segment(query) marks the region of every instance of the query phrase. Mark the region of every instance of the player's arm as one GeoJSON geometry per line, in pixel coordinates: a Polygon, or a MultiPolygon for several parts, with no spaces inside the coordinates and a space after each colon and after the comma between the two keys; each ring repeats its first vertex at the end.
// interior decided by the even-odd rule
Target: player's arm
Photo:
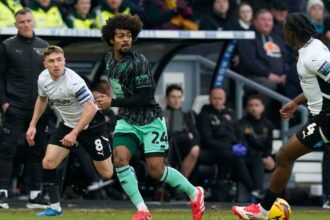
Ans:
{"type": "Polygon", "coordinates": [[[60,140],[63,145],[66,146],[72,146],[75,144],[78,134],[91,122],[95,115],[98,109],[96,103],[95,105],[94,99],[92,94],[85,83],[84,83],[82,79],[78,78],[76,82],[77,83],[72,83],[73,87],[73,92],[75,96],[83,108],[80,118],[80,119],[76,125],[69,134],[68,134],[61,140],[60,140]]]}
{"type": "Polygon", "coordinates": [[[91,122],[95,115],[98,109],[96,105],[93,100],[89,100],[89,101],[83,104],[83,110],[79,121],[72,131],[71,132],[77,135],[91,122]]]}
{"type": "Polygon", "coordinates": [[[323,54],[322,55],[321,57],[310,56],[305,58],[304,61],[305,67],[310,73],[318,76],[327,82],[330,82],[330,54],[326,54],[329,56],[327,56],[323,54]]]}
{"type": "Polygon", "coordinates": [[[280,109],[280,113],[283,119],[289,119],[299,106],[301,104],[307,101],[307,100],[303,93],[301,93],[294,99],[286,104],[280,109]]]}
{"type": "Polygon", "coordinates": [[[34,146],[35,144],[34,139],[36,132],[36,125],[38,121],[44,112],[47,106],[48,102],[48,98],[47,96],[43,97],[42,96],[38,96],[38,97],[35,104],[33,115],[32,119],[31,119],[29,127],[26,133],[26,137],[27,141],[30,146],[34,146]]]}

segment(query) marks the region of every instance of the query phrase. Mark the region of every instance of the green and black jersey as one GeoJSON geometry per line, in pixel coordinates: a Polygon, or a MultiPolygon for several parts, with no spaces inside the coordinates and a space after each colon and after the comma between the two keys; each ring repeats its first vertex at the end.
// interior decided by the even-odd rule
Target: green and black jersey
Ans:
{"type": "Polygon", "coordinates": [[[116,98],[112,100],[112,107],[119,107],[119,111],[118,116],[126,121],[127,123],[140,126],[148,124],[155,120],[158,117],[162,116],[162,110],[158,103],[156,102],[154,97],[155,87],[153,79],[146,58],[141,54],[132,51],[125,55],[120,61],[116,61],[113,56],[113,52],[112,51],[107,54],[105,59],[106,65],[105,73],[107,74],[109,82],[110,83],[116,98]]]}

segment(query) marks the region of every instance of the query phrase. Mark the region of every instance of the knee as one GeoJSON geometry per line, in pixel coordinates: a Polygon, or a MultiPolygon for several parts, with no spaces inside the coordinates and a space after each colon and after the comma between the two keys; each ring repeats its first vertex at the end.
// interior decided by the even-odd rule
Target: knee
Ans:
{"type": "Polygon", "coordinates": [[[148,173],[152,178],[156,180],[160,180],[162,177],[164,170],[164,165],[148,165],[148,173]]]}
{"type": "Polygon", "coordinates": [[[54,160],[53,160],[49,158],[45,157],[42,162],[43,169],[52,170],[52,169],[56,169],[57,167],[57,165],[54,160]]]}
{"type": "Polygon", "coordinates": [[[200,154],[200,147],[197,145],[196,145],[191,149],[190,154],[193,159],[197,160],[200,154]]]}
{"type": "Polygon", "coordinates": [[[114,167],[117,168],[129,165],[129,161],[127,159],[120,157],[116,156],[118,157],[114,157],[114,167]]]}

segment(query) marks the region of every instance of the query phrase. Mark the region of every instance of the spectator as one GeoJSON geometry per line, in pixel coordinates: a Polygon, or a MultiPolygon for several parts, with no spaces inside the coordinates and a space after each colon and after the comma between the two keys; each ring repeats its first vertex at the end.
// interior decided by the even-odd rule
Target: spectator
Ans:
{"type": "Polygon", "coordinates": [[[194,15],[191,7],[187,4],[186,0],[170,0],[166,1],[162,0],[151,0],[147,1],[145,7],[148,24],[149,27],[155,29],[177,29],[194,30],[198,30],[198,25],[195,21],[194,15]]]}
{"type": "Polygon", "coordinates": [[[286,80],[286,73],[287,65],[285,61],[285,50],[284,43],[277,34],[272,33],[273,25],[273,17],[269,10],[265,9],[261,9],[255,16],[253,23],[256,33],[256,39],[250,40],[238,41],[238,52],[240,59],[240,70],[242,74],[255,81],[273,90],[283,91],[283,87],[286,80]]]}
{"type": "Polygon", "coordinates": [[[63,20],[62,15],[61,9],[58,3],[53,0],[32,0],[29,5],[29,7],[31,10],[35,20],[37,29],[38,28],[66,28],[66,26],[63,20]]]}
{"type": "Polygon", "coordinates": [[[324,20],[324,2],[323,4],[322,0],[309,0],[307,6],[307,13],[310,19],[310,20],[314,27],[319,37],[323,35],[325,31],[323,22],[324,20]]]}
{"type": "Polygon", "coordinates": [[[100,6],[96,8],[96,24],[97,28],[101,29],[103,25],[105,25],[107,19],[112,17],[116,15],[117,14],[134,14],[129,6],[122,0],[102,0],[102,2],[100,6]]]}
{"type": "Polygon", "coordinates": [[[284,0],[279,0],[274,3],[272,10],[272,12],[274,20],[273,33],[274,31],[277,35],[282,37],[282,38],[284,42],[283,26],[289,11],[287,5],[284,0]]]}
{"type": "Polygon", "coordinates": [[[271,122],[263,115],[265,107],[261,98],[257,95],[253,95],[248,98],[247,103],[247,114],[239,121],[239,125],[244,135],[248,148],[248,152],[246,158],[246,163],[256,189],[263,192],[264,173],[264,169],[268,171],[272,171],[275,167],[275,162],[271,155],[272,149],[272,136],[273,126],[271,122]]]}
{"type": "Polygon", "coordinates": [[[200,29],[203,30],[231,30],[235,29],[235,24],[234,20],[230,14],[229,13],[229,0],[214,0],[212,13],[208,13],[201,16],[200,23],[200,29]]]}
{"type": "MultiPolygon", "coordinates": [[[[3,209],[9,207],[6,201],[8,194],[9,183],[13,168],[12,161],[16,151],[18,138],[22,132],[26,129],[32,117],[34,105],[37,97],[37,80],[40,72],[44,69],[43,62],[43,51],[47,46],[47,42],[34,35],[34,28],[33,17],[30,10],[26,9],[22,9],[15,13],[15,25],[18,31],[18,34],[2,42],[0,46],[0,103],[4,114],[2,142],[0,146],[0,205],[3,209]]],[[[36,147],[28,148],[28,167],[32,167],[29,171],[31,180],[31,186],[29,198],[28,208],[44,208],[47,203],[40,195],[41,187],[42,168],[41,163],[45,150],[46,144],[45,135],[45,129],[47,122],[46,117],[42,117],[37,125],[39,131],[36,137],[36,147]]]]}
{"type": "Polygon", "coordinates": [[[91,0],[75,0],[74,7],[74,9],[72,13],[70,13],[66,20],[66,23],[69,28],[80,29],[87,29],[96,28],[96,15],[94,11],[90,12],[91,6],[91,0]]]}
{"type": "Polygon", "coordinates": [[[0,12],[1,10],[0,17],[0,27],[10,27],[14,26],[15,20],[15,16],[14,16],[17,11],[22,8],[22,5],[19,3],[13,0],[1,0],[0,3],[0,12]]]}
{"type": "Polygon", "coordinates": [[[238,13],[239,17],[238,20],[238,24],[236,24],[236,29],[241,30],[251,30],[253,16],[253,12],[252,7],[248,4],[243,2],[239,7],[238,9],[238,13]]]}
{"type": "Polygon", "coordinates": [[[196,120],[194,112],[184,113],[181,108],[182,106],[182,99],[183,91],[181,87],[173,84],[168,86],[166,90],[166,101],[167,105],[165,113],[165,118],[167,125],[168,132],[170,143],[177,145],[174,151],[178,150],[178,152],[182,159],[181,172],[184,176],[188,178],[190,176],[194,169],[198,159],[200,150],[199,135],[196,125],[196,120]]]}
{"type": "Polygon", "coordinates": [[[251,196],[259,198],[262,196],[255,188],[244,159],[248,149],[241,143],[244,139],[243,135],[237,127],[236,122],[230,109],[225,107],[226,99],[226,92],[221,88],[213,88],[210,93],[210,104],[203,107],[198,119],[198,127],[201,137],[201,150],[199,163],[204,164],[217,164],[222,171],[220,179],[224,179],[228,172],[231,170],[235,178],[245,186],[251,196]]]}

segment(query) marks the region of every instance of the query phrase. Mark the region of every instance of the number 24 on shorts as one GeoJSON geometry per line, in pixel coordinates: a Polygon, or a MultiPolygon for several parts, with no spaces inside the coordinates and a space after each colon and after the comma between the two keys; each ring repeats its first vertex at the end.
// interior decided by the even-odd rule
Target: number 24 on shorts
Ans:
{"type": "Polygon", "coordinates": [[[155,144],[159,144],[161,142],[167,142],[167,137],[166,132],[164,132],[160,134],[159,132],[153,131],[152,133],[154,136],[153,140],[152,138],[152,143],[155,144]]]}

